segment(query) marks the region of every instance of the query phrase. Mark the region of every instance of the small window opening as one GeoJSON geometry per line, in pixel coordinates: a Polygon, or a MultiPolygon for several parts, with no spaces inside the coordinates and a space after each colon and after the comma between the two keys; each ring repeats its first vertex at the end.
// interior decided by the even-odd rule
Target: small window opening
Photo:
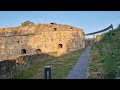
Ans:
{"type": "Polygon", "coordinates": [[[57,28],[53,28],[55,32],[57,29],[57,28]]]}
{"type": "Polygon", "coordinates": [[[60,44],[59,43],[58,48],[62,48],[63,46],[64,45],[60,44]]]}
{"type": "Polygon", "coordinates": [[[26,54],[26,50],[24,49],[22,49],[21,52],[22,54],[26,54]]]}

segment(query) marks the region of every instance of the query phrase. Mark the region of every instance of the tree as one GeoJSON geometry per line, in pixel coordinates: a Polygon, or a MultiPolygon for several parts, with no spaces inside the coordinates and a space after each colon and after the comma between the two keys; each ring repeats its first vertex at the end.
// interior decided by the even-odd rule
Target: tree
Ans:
{"type": "Polygon", "coordinates": [[[34,25],[34,23],[29,21],[30,20],[27,20],[20,25],[22,26],[33,25],[34,25]]]}
{"type": "Polygon", "coordinates": [[[120,27],[120,23],[117,27],[118,30],[120,27]]]}

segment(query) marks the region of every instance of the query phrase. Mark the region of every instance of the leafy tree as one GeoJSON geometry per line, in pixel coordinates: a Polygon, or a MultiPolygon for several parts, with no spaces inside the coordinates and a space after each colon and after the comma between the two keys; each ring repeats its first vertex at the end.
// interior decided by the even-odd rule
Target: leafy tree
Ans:
{"type": "Polygon", "coordinates": [[[34,25],[34,23],[29,21],[30,20],[27,20],[20,25],[22,26],[33,25],[34,25]]]}
{"type": "Polygon", "coordinates": [[[120,23],[117,27],[118,30],[120,27],[120,23]]]}

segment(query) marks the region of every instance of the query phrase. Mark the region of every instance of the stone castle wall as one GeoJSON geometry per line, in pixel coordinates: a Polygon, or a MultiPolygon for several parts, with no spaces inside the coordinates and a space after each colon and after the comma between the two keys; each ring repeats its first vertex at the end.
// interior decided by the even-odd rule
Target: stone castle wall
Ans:
{"type": "Polygon", "coordinates": [[[58,55],[60,55],[68,52],[77,50],[85,47],[85,36],[83,30],[72,26],[66,25],[56,24],[58,25],[48,24],[40,24],[38,25],[22,26],[18,27],[6,28],[1,28],[0,31],[0,60],[11,59],[11,58],[15,58],[21,55],[26,54],[30,54],[28,55],[39,53],[48,53],[48,54],[52,52],[57,52],[58,55]]]}
{"type": "Polygon", "coordinates": [[[99,42],[101,39],[102,41],[103,35],[102,33],[101,35],[97,35],[95,39],[95,42],[99,42]]]}
{"type": "Polygon", "coordinates": [[[36,65],[44,60],[46,60],[52,57],[52,56],[47,54],[41,53],[42,54],[28,55],[23,55],[22,57],[22,55],[15,59],[1,61],[0,64],[0,79],[6,79],[13,78],[14,79],[15,78],[15,74],[20,73],[20,72],[29,68],[36,65]]]}

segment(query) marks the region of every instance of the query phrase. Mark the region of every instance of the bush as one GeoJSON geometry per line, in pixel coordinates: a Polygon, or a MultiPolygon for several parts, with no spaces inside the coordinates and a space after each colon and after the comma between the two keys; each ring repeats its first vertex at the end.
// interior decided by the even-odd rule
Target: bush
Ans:
{"type": "Polygon", "coordinates": [[[27,20],[20,25],[22,26],[33,25],[34,25],[34,23],[29,21],[30,20],[27,20]]]}

